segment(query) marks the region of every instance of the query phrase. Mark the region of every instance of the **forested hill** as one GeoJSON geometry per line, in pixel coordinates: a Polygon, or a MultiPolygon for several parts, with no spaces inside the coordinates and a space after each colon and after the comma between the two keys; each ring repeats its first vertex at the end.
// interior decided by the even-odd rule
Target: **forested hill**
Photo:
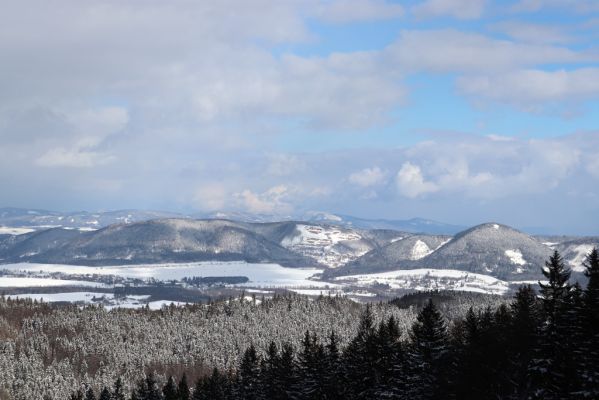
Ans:
{"type": "MultiPolygon", "coordinates": [[[[432,300],[428,300],[406,333],[394,315],[376,319],[370,307],[366,308],[349,343],[344,347],[333,329],[327,336],[306,330],[299,347],[286,340],[281,346],[272,340],[265,353],[260,351],[251,343],[235,370],[213,370],[200,376],[190,392],[187,375],[183,375],[177,384],[172,375],[162,386],[152,371],[138,382],[130,399],[144,400],[262,399],[411,399],[599,399],[599,255],[595,249],[587,259],[586,266],[590,284],[584,289],[568,283],[569,273],[557,251],[550,259],[545,272],[549,282],[541,286],[540,296],[529,286],[523,286],[510,304],[476,311],[471,307],[464,316],[449,323],[432,300]]],[[[105,386],[99,395],[102,400],[119,393],[121,381],[117,381],[114,391],[105,386]]],[[[87,388],[85,400],[94,399],[93,388],[87,388]]],[[[83,399],[84,390],[72,394],[72,400],[83,399]]]]}
{"type": "Polygon", "coordinates": [[[569,271],[557,252],[549,259],[545,273],[548,281],[537,294],[529,285],[521,288],[513,299],[480,294],[451,292],[413,294],[391,302],[362,305],[340,297],[321,297],[314,300],[295,295],[247,300],[243,297],[202,305],[167,307],[155,312],[147,309],[106,311],[101,307],[51,306],[23,300],[0,300],[0,399],[125,399],[130,400],[235,399],[369,399],[374,398],[417,399],[543,399],[598,398],[599,364],[599,258],[595,250],[585,261],[589,282],[585,289],[569,282],[569,271]]]}

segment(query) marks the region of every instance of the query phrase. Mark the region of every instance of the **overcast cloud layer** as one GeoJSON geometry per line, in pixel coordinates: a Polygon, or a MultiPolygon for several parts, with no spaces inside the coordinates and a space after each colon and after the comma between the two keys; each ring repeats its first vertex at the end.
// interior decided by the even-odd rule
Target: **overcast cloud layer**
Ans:
{"type": "Polygon", "coordinates": [[[538,226],[565,233],[599,234],[599,47],[599,8],[594,1],[545,0],[503,2],[487,0],[435,0],[394,2],[381,0],[277,1],[262,0],[82,1],[71,0],[14,2],[0,0],[0,206],[32,207],[64,210],[83,209],[149,208],[182,211],[232,210],[290,216],[315,209],[367,217],[404,218],[419,216],[464,225],[493,220],[521,227],[538,226]]]}

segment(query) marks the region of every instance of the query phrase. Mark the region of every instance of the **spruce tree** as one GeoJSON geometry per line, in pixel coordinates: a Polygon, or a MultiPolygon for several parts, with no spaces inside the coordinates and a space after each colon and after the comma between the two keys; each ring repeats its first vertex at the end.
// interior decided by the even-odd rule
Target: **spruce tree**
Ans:
{"type": "Polygon", "coordinates": [[[456,384],[456,394],[458,399],[465,399],[474,398],[481,395],[481,379],[480,375],[481,369],[481,362],[484,361],[481,336],[482,336],[479,319],[471,306],[465,316],[465,318],[456,329],[456,333],[459,332],[456,354],[458,358],[458,367],[460,372],[456,384]]]}
{"type": "Polygon", "coordinates": [[[555,250],[549,261],[545,262],[545,266],[542,270],[543,275],[548,279],[547,285],[539,281],[540,293],[542,301],[545,320],[550,326],[555,327],[557,322],[564,312],[564,304],[566,303],[570,289],[569,280],[571,272],[565,265],[561,256],[557,250],[555,250]]]}
{"type": "Polygon", "coordinates": [[[255,348],[252,343],[246,350],[241,361],[239,372],[239,381],[237,387],[238,393],[241,398],[250,400],[259,398],[260,390],[260,361],[255,348]]]}
{"type": "Polygon", "coordinates": [[[116,381],[112,392],[111,399],[114,400],[125,400],[125,395],[122,380],[119,376],[116,381]]]}
{"type": "Polygon", "coordinates": [[[586,258],[583,264],[588,282],[583,294],[583,346],[583,391],[584,395],[590,398],[599,398],[599,253],[597,248],[593,248],[586,258]]]}
{"type": "Polygon", "coordinates": [[[584,364],[585,353],[584,344],[585,339],[584,324],[584,309],[583,290],[577,281],[571,288],[565,313],[564,320],[564,333],[565,343],[564,350],[566,353],[564,359],[564,371],[565,375],[564,379],[570,384],[570,394],[581,393],[583,384],[583,376],[586,372],[584,364]]]}
{"type": "Polygon", "coordinates": [[[213,368],[212,374],[207,378],[204,381],[203,391],[206,399],[215,400],[224,400],[226,397],[226,385],[227,387],[226,377],[221,374],[217,368],[213,368]]]}
{"type": "Polygon", "coordinates": [[[145,376],[147,377],[141,380],[138,384],[137,388],[136,393],[137,400],[163,400],[154,374],[155,373],[151,372],[145,376]]]}
{"type": "Polygon", "coordinates": [[[339,398],[341,391],[341,365],[339,343],[339,339],[335,331],[331,331],[327,345],[325,347],[325,357],[326,373],[324,377],[324,397],[327,399],[334,399],[339,398]]]}
{"type": "Polygon", "coordinates": [[[112,400],[112,396],[108,388],[104,387],[101,392],[99,398],[99,400],[112,400]]]}
{"type": "Polygon", "coordinates": [[[569,283],[570,271],[565,265],[561,256],[556,249],[542,271],[548,280],[547,284],[539,282],[541,299],[543,308],[543,317],[539,336],[539,340],[531,365],[533,393],[533,398],[550,400],[568,398],[572,390],[572,385],[568,378],[568,368],[571,364],[568,333],[569,331],[567,314],[571,303],[571,287],[569,283]]]}
{"type": "Polygon", "coordinates": [[[164,400],[179,400],[177,389],[174,378],[170,376],[167,381],[162,390],[164,400]]]}
{"type": "Polygon", "coordinates": [[[206,387],[205,383],[206,377],[202,377],[197,379],[193,392],[192,399],[195,400],[209,400],[209,398],[206,392],[205,387],[206,387]]]}
{"type": "Polygon", "coordinates": [[[295,391],[296,386],[297,388],[298,376],[293,346],[289,342],[282,344],[282,347],[279,359],[279,365],[275,376],[276,382],[275,387],[278,388],[278,399],[288,399],[297,398],[295,391]]]}
{"type": "Polygon", "coordinates": [[[178,384],[177,392],[179,399],[180,400],[190,400],[190,390],[187,379],[187,375],[184,373],[180,380],[178,384]]]}
{"type": "Polygon", "coordinates": [[[281,389],[278,385],[277,380],[277,376],[280,362],[279,351],[274,341],[271,341],[267,350],[267,352],[262,362],[262,383],[263,385],[262,390],[265,397],[274,399],[281,398],[281,389]]]}
{"type": "Polygon", "coordinates": [[[541,316],[541,307],[534,289],[530,285],[526,285],[519,288],[511,305],[511,325],[508,337],[511,371],[510,376],[512,383],[511,395],[515,398],[521,396],[526,399],[531,390],[530,385],[529,366],[531,362],[533,354],[533,349],[536,348],[540,326],[541,316]]]}
{"type": "Polygon", "coordinates": [[[84,400],[84,395],[81,389],[79,389],[74,393],[72,393],[69,399],[70,400],[84,400]]]}
{"type": "Polygon", "coordinates": [[[306,331],[302,343],[302,348],[298,355],[299,386],[297,390],[302,398],[318,399],[322,398],[323,394],[322,373],[323,375],[322,367],[325,361],[324,356],[324,350],[322,346],[315,335],[311,335],[309,331],[306,331]]]}
{"type": "Polygon", "coordinates": [[[405,394],[405,361],[402,344],[400,340],[401,333],[395,317],[391,316],[387,321],[381,321],[375,335],[376,351],[376,366],[375,385],[370,392],[370,397],[374,397],[384,399],[396,399],[403,398],[405,394]]]}
{"type": "Polygon", "coordinates": [[[89,387],[86,392],[85,396],[85,400],[96,400],[96,398],[93,389],[90,387],[89,387]]]}
{"type": "Polygon", "coordinates": [[[412,327],[410,352],[409,357],[408,398],[416,400],[444,400],[449,398],[449,361],[450,351],[446,323],[430,298],[427,303],[419,313],[416,321],[412,327]]]}
{"type": "Polygon", "coordinates": [[[343,361],[344,387],[346,396],[358,398],[364,398],[373,387],[373,380],[375,371],[375,367],[374,363],[376,351],[376,346],[374,340],[375,336],[374,319],[370,304],[366,308],[360,319],[357,335],[351,341],[345,351],[343,361]]]}

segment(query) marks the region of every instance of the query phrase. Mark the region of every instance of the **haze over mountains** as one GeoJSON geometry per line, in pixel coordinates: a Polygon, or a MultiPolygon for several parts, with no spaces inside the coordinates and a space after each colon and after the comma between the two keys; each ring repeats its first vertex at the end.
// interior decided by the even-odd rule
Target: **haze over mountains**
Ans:
{"type": "Polygon", "coordinates": [[[170,212],[149,210],[121,210],[97,212],[80,211],[76,212],[65,212],[7,207],[0,209],[0,234],[9,232],[10,228],[14,228],[12,232],[20,232],[55,227],[60,227],[87,230],[96,229],[117,223],[129,223],[164,218],[224,219],[243,222],[275,222],[291,220],[325,223],[347,227],[367,229],[389,229],[416,233],[423,232],[433,234],[454,234],[464,229],[464,226],[453,225],[422,218],[414,218],[407,220],[366,219],[343,215],[312,211],[300,215],[288,216],[244,213],[240,212],[215,212],[199,214],[183,214],[170,212]]]}
{"type": "MultiPolygon", "coordinates": [[[[575,272],[580,272],[583,259],[593,246],[599,246],[599,238],[534,237],[507,226],[495,223],[482,224],[462,231],[453,236],[412,232],[389,229],[370,229],[348,226],[347,220],[341,219],[333,224],[335,216],[313,215],[314,221],[249,222],[220,219],[163,218],[162,214],[155,212],[122,211],[107,213],[50,213],[36,210],[2,209],[0,213],[0,224],[15,229],[37,229],[18,235],[0,235],[0,262],[4,264],[24,262],[84,265],[121,265],[149,263],[208,261],[244,261],[252,263],[274,263],[293,268],[312,267],[324,269],[323,279],[333,279],[340,276],[418,269],[455,270],[490,276],[507,281],[539,280],[542,266],[554,249],[558,249],[575,272]],[[46,228],[54,224],[64,225],[60,227],[46,228]]],[[[433,231],[440,225],[432,223],[433,231]]]]}

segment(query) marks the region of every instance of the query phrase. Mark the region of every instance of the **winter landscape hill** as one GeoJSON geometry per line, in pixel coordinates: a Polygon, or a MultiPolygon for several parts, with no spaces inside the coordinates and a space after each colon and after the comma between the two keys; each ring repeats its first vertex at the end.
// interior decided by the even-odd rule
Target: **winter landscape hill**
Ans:
{"type": "Polygon", "coordinates": [[[458,234],[436,251],[414,263],[413,267],[423,267],[441,269],[448,268],[489,275],[506,280],[534,279],[539,277],[541,267],[551,254],[552,250],[532,237],[507,226],[494,223],[488,223],[471,228],[458,234]]]}
{"type": "Polygon", "coordinates": [[[580,271],[583,258],[599,242],[598,238],[548,237],[538,238],[498,223],[487,223],[464,230],[453,236],[384,229],[358,228],[331,214],[310,214],[311,221],[250,222],[221,219],[164,218],[160,212],[69,213],[63,214],[36,210],[0,209],[0,222],[16,230],[30,228],[35,230],[20,234],[4,234],[0,236],[0,263],[28,262],[33,263],[86,265],[90,266],[213,261],[241,261],[251,263],[273,263],[292,268],[319,268],[324,270],[323,279],[350,275],[421,269],[454,270],[490,276],[507,281],[533,280],[541,278],[540,269],[554,249],[558,249],[575,272],[580,271]],[[55,223],[65,225],[58,227],[44,228],[55,223]],[[90,227],[108,225],[98,229],[90,227]]]}
{"type": "Polygon", "coordinates": [[[312,259],[290,251],[261,235],[247,229],[245,224],[222,220],[161,219],[127,224],[115,224],[95,231],[85,232],[55,228],[7,237],[0,241],[0,259],[4,262],[29,262],[84,265],[109,265],[172,262],[207,261],[242,261],[263,263],[274,262],[295,267],[305,267],[318,265],[312,259]]]}
{"type": "Polygon", "coordinates": [[[427,256],[451,239],[451,236],[439,235],[430,235],[405,233],[405,236],[399,236],[386,245],[368,252],[361,257],[347,264],[341,268],[335,271],[330,271],[336,275],[349,275],[353,273],[360,273],[377,272],[395,270],[404,268],[416,261],[427,256]]]}

